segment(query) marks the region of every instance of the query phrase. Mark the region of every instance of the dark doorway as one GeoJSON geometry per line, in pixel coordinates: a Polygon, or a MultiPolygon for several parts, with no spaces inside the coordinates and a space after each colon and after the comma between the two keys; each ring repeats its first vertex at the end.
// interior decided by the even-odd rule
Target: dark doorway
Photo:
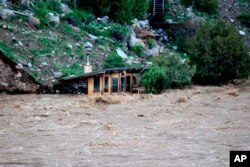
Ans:
{"type": "Polygon", "coordinates": [[[100,77],[99,76],[95,76],[94,79],[94,92],[96,93],[100,93],[100,77]]]}
{"type": "Polygon", "coordinates": [[[131,92],[131,78],[132,77],[128,76],[126,78],[126,91],[131,92]]]}
{"type": "Polygon", "coordinates": [[[112,78],[112,91],[113,93],[117,93],[118,91],[118,78],[112,78]]]}
{"type": "Polygon", "coordinates": [[[121,80],[121,90],[122,92],[126,92],[126,77],[122,77],[121,80]]]}
{"type": "Polygon", "coordinates": [[[105,78],[104,89],[105,94],[106,93],[109,92],[109,77],[107,75],[105,78]]]}

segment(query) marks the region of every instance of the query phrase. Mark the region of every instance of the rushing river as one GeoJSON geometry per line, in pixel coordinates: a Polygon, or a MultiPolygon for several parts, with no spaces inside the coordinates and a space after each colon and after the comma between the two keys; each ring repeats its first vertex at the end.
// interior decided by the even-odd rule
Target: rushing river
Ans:
{"type": "Polygon", "coordinates": [[[185,90],[172,90],[161,95],[135,95],[131,96],[125,95],[108,97],[118,103],[110,105],[95,101],[96,97],[60,95],[0,95],[0,166],[32,166],[36,167],[73,166],[123,166],[136,167],[140,166],[185,167],[223,167],[229,166],[229,150],[250,150],[250,86],[235,88],[229,87],[196,87],[185,90]],[[238,91],[239,96],[228,93],[229,90],[238,91]]]}

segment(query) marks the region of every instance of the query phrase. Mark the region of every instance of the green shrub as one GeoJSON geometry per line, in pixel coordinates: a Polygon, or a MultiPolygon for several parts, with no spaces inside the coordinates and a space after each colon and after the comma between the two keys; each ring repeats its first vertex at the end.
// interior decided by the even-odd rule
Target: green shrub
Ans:
{"type": "Polygon", "coordinates": [[[96,15],[104,15],[110,13],[111,9],[114,5],[116,2],[116,0],[115,1],[107,0],[78,0],[78,3],[80,7],[90,10],[96,15]]]}
{"type": "Polygon", "coordinates": [[[43,3],[46,3],[46,5],[48,9],[48,10],[53,11],[59,14],[63,13],[62,12],[61,3],[57,0],[47,0],[43,3]]]}
{"type": "Polygon", "coordinates": [[[133,49],[134,50],[136,55],[140,57],[144,56],[143,55],[144,47],[141,45],[135,45],[133,49]]]}
{"type": "Polygon", "coordinates": [[[40,27],[48,26],[47,13],[48,15],[49,11],[47,4],[41,1],[35,1],[34,4],[34,9],[33,9],[35,17],[37,17],[40,21],[41,24],[40,27]]]}
{"type": "Polygon", "coordinates": [[[135,0],[118,0],[118,3],[116,4],[120,4],[118,6],[119,10],[118,12],[117,21],[121,23],[130,23],[131,21],[134,17],[133,11],[134,9],[135,4],[135,0]]]}
{"type": "Polygon", "coordinates": [[[181,3],[186,6],[190,6],[194,3],[195,8],[197,8],[197,9],[211,14],[215,14],[217,12],[218,4],[218,0],[181,0],[181,3]]]}
{"type": "Polygon", "coordinates": [[[241,23],[250,28],[250,12],[244,12],[246,13],[242,13],[238,16],[238,20],[239,19],[241,23]]]}
{"type": "Polygon", "coordinates": [[[117,40],[122,41],[128,36],[129,32],[128,27],[122,25],[118,23],[114,23],[112,24],[111,25],[111,29],[110,31],[112,36],[117,39],[117,40]]]}
{"type": "Polygon", "coordinates": [[[175,54],[173,55],[163,56],[155,57],[153,60],[153,64],[155,64],[165,69],[166,73],[167,80],[169,81],[167,87],[172,88],[181,88],[187,85],[190,85],[192,81],[192,78],[195,74],[196,70],[195,66],[190,66],[189,64],[189,60],[185,59],[184,58],[183,60],[179,54],[175,54]]]}
{"type": "Polygon", "coordinates": [[[133,12],[135,15],[133,16],[139,19],[143,18],[147,13],[148,10],[150,6],[151,0],[135,0],[134,5],[133,12]]]}
{"type": "Polygon", "coordinates": [[[112,18],[116,19],[118,22],[123,23],[130,23],[132,19],[136,18],[140,19],[144,17],[146,15],[150,5],[151,1],[152,0],[89,0],[81,1],[79,0],[79,6],[92,11],[95,15],[99,15],[103,16],[104,15],[108,15],[112,18]]]}
{"type": "Polygon", "coordinates": [[[88,24],[83,27],[84,30],[91,34],[96,35],[94,36],[99,36],[110,37],[111,35],[110,30],[108,29],[104,29],[105,25],[102,24],[97,22],[93,22],[89,24],[88,24]]]}
{"type": "Polygon", "coordinates": [[[123,62],[122,58],[115,53],[112,53],[106,57],[104,61],[104,68],[107,68],[105,69],[109,68],[124,67],[125,67],[125,63],[123,62]]]}
{"type": "Polygon", "coordinates": [[[73,63],[70,67],[66,68],[63,68],[62,71],[64,77],[72,75],[77,75],[85,73],[84,72],[83,67],[81,66],[77,63],[73,63]]]}
{"type": "Polygon", "coordinates": [[[75,10],[71,12],[66,14],[62,19],[63,20],[67,21],[68,23],[73,25],[76,26],[82,27],[84,22],[86,24],[87,24],[91,22],[92,20],[93,22],[94,17],[93,15],[88,12],[87,12],[83,10],[75,9],[77,10],[75,10]]]}
{"type": "Polygon", "coordinates": [[[189,61],[182,61],[179,55],[173,55],[171,56],[160,56],[153,59],[153,63],[154,65],[146,72],[142,75],[142,84],[146,89],[147,92],[155,93],[159,93],[165,89],[170,88],[181,88],[187,85],[191,84],[192,78],[194,76],[195,72],[196,71],[194,66],[190,66],[188,62],[189,61]]]}
{"type": "Polygon", "coordinates": [[[142,76],[141,81],[142,86],[144,86],[147,92],[152,93],[159,93],[163,91],[167,87],[168,83],[168,81],[166,75],[166,71],[162,68],[158,66],[155,65],[150,68],[149,71],[145,72],[142,76]]]}
{"type": "Polygon", "coordinates": [[[152,49],[154,46],[154,40],[152,38],[148,38],[147,41],[147,45],[149,49],[152,49]]]}
{"type": "Polygon", "coordinates": [[[221,21],[215,24],[206,23],[201,26],[198,30],[195,36],[187,40],[186,51],[190,56],[191,63],[197,65],[197,72],[195,78],[196,82],[209,84],[210,83],[214,83],[227,82],[232,79],[239,78],[245,78],[249,76],[250,72],[250,57],[248,51],[249,50],[244,43],[237,31],[233,25],[228,25],[221,21]]]}

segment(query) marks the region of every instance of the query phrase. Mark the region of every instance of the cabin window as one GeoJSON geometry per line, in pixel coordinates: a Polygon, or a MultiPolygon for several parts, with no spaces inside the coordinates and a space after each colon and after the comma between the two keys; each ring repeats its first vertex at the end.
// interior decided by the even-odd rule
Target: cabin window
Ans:
{"type": "Polygon", "coordinates": [[[94,92],[99,93],[100,91],[100,77],[99,76],[95,76],[94,79],[94,92]]]}
{"type": "Polygon", "coordinates": [[[109,77],[107,75],[105,78],[104,88],[104,92],[109,92],[109,77]]]}
{"type": "Polygon", "coordinates": [[[118,78],[112,78],[112,91],[113,93],[117,93],[118,91],[118,78]]]}

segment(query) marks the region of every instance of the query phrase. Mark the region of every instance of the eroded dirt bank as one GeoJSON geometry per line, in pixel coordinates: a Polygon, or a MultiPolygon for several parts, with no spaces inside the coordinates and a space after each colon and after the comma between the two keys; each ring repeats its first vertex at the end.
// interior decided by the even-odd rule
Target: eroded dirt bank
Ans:
{"type": "Polygon", "coordinates": [[[229,150],[250,150],[250,89],[249,82],[242,86],[234,87],[196,87],[184,90],[173,90],[161,95],[148,95],[118,96],[101,98],[81,96],[55,95],[24,95],[12,96],[4,94],[0,95],[0,166],[129,166],[198,167],[218,167],[229,166],[229,150]]]}

